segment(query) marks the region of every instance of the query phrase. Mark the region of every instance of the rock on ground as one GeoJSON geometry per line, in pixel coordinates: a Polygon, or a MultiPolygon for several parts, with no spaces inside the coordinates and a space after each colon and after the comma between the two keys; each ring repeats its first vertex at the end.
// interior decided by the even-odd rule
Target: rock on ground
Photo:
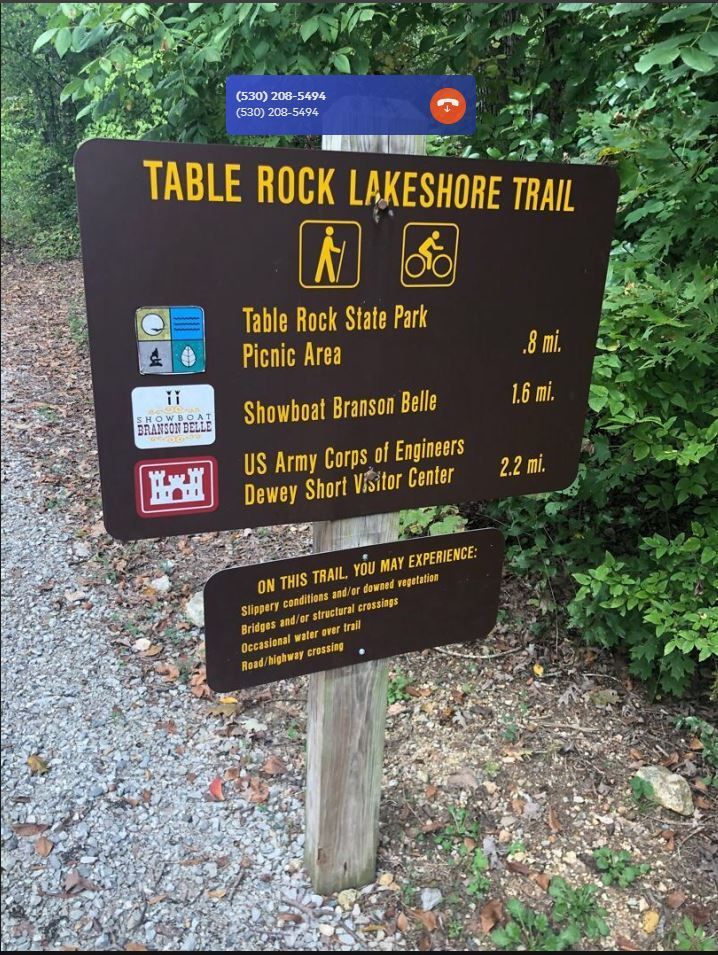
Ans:
{"type": "Polygon", "coordinates": [[[653,790],[652,797],[653,801],[666,808],[682,815],[689,816],[693,815],[694,807],[690,787],[686,780],[681,776],[671,772],[663,766],[645,766],[637,771],[636,776],[651,785],[653,790]]]}

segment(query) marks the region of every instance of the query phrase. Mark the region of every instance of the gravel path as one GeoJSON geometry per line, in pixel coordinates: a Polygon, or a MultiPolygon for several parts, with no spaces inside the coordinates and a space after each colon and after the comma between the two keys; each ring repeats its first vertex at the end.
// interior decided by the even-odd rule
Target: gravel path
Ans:
{"type": "MultiPolygon", "coordinates": [[[[351,901],[345,910],[312,894],[301,869],[302,833],[301,779],[289,775],[269,784],[269,800],[258,806],[240,799],[213,802],[207,794],[208,781],[239,762],[256,772],[269,755],[251,742],[253,724],[245,718],[246,736],[221,739],[186,688],[146,685],[140,668],[124,664],[111,648],[110,611],[94,593],[91,607],[68,603],[64,594],[81,591],[81,565],[74,555],[72,539],[57,512],[43,510],[25,478],[29,465],[14,452],[4,461],[2,710],[5,729],[2,751],[3,811],[3,943],[13,951],[77,946],[84,950],[124,949],[213,950],[368,948],[354,932],[372,918],[351,901]],[[42,835],[17,835],[12,827],[31,822],[48,824],[42,835]],[[46,773],[31,773],[27,759],[37,753],[50,767],[46,773]],[[177,731],[164,728],[171,717],[177,731]]],[[[396,940],[371,939],[374,947],[396,948],[396,940]]],[[[373,902],[372,889],[360,901],[373,902]]]]}

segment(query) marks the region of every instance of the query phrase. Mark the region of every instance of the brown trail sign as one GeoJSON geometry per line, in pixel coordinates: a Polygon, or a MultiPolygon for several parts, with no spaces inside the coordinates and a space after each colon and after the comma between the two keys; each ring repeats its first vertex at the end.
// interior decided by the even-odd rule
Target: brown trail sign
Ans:
{"type": "Polygon", "coordinates": [[[297,521],[322,521],[449,501],[492,498],[565,488],[576,474],[617,193],[616,173],[608,167],[483,161],[417,156],[93,140],[79,148],[76,164],[104,514],[110,534],[131,539],[297,521]],[[389,207],[381,214],[374,206],[379,194],[389,207]]]}

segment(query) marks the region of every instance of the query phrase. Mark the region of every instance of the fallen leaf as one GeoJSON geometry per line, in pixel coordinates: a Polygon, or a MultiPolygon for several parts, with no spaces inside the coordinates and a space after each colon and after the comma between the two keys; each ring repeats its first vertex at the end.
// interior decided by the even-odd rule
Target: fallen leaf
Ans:
{"type": "Polygon", "coordinates": [[[219,899],[223,898],[227,893],[227,888],[218,888],[211,890],[207,891],[207,898],[219,899]]]}
{"type": "Polygon", "coordinates": [[[52,851],[55,845],[44,836],[42,836],[35,842],[35,851],[43,858],[47,857],[52,851]]]}
{"type": "Polygon", "coordinates": [[[124,949],[126,951],[148,951],[147,947],[143,943],[135,942],[127,942],[124,949]]]}
{"type": "Polygon", "coordinates": [[[144,654],[145,657],[152,657],[157,655],[162,652],[163,648],[160,644],[153,644],[148,648],[144,654]]]}
{"type": "Polygon", "coordinates": [[[506,864],[507,869],[511,872],[520,874],[526,876],[531,872],[529,866],[524,863],[511,860],[508,860],[506,864]]]}
{"type": "Polygon", "coordinates": [[[483,934],[487,934],[499,923],[503,922],[504,914],[503,903],[499,900],[490,900],[480,909],[480,926],[483,934]]]}
{"type": "Polygon", "coordinates": [[[431,951],[432,947],[432,943],[430,935],[423,933],[422,934],[417,945],[418,951],[431,951]]]}
{"type": "Polygon", "coordinates": [[[659,912],[650,909],[644,913],[642,923],[643,929],[646,934],[654,934],[657,928],[660,920],[659,912]]]}
{"type": "Polygon", "coordinates": [[[689,746],[691,750],[696,751],[700,751],[704,749],[704,745],[698,737],[692,737],[689,742],[689,746]]]}
{"type": "Polygon", "coordinates": [[[394,878],[392,873],[382,873],[377,881],[379,885],[384,886],[388,886],[394,882],[394,878]]]}
{"type": "Polygon", "coordinates": [[[530,877],[543,891],[548,891],[551,881],[551,877],[546,873],[535,873],[531,872],[530,877]]]}
{"type": "Polygon", "coordinates": [[[693,903],[686,906],[683,911],[684,916],[690,918],[693,923],[697,926],[704,926],[708,924],[712,916],[711,910],[707,907],[697,903],[693,903]]]}
{"type": "Polygon", "coordinates": [[[267,786],[258,776],[250,777],[249,787],[244,790],[242,794],[250,803],[257,804],[265,802],[269,796],[269,790],[267,786]]]}
{"type": "Polygon", "coordinates": [[[553,806],[549,806],[548,813],[548,824],[551,831],[557,833],[561,831],[561,824],[557,812],[553,806]]]}
{"type": "Polygon", "coordinates": [[[402,701],[397,701],[388,706],[387,711],[387,716],[393,716],[401,714],[407,710],[407,706],[402,701]]]}
{"type": "Polygon", "coordinates": [[[98,891],[100,887],[85,878],[76,870],[72,870],[67,875],[64,882],[64,889],[67,895],[75,895],[85,891],[98,891]]]}
{"type": "Polygon", "coordinates": [[[697,795],[694,800],[695,806],[700,809],[707,810],[711,810],[712,806],[711,802],[705,796],[697,795]]]}
{"type": "Polygon", "coordinates": [[[179,668],[164,661],[156,663],[154,668],[157,673],[162,676],[164,682],[171,682],[178,679],[180,674],[179,668]]]}
{"type": "Polygon", "coordinates": [[[36,754],[31,754],[27,760],[27,764],[30,768],[31,774],[37,774],[41,775],[47,773],[50,767],[47,762],[36,754]]]}
{"type": "Polygon", "coordinates": [[[661,837],[666,841],[666,847],[667,851],[672,852],[675,850],[675,839],[676,833],[672,830],[667,829],[660,832],[661,837]]]}
{"type": "Polygon", "coordinates": [[[279,912],[277,918],[281,923],[290,922],[297,924],[303,922],[303,917],[299,913],[291,912],[279,912]]]}
{"type": "Polygon", "coordinates": [[[240,710],[239,704],[233,704],[222,703],[210,706],[206,709],[208,714],[216,716],[232,716],[237,714],[240,710]]]}
{"type": "Polygon", "coordinates": [[[415,698],[422,698],[430,696],[433,690],[429,687],[425,687],[419,688],[411,686],[406,686],[406,693],[411,696],[415,698]]]}
{"type": "Polygon", "coordinates": [[[438,921],[436,913],[432,911],[426,911],[418,909],[410,909],[411,914],[424,925],[425,928],[430,932],[434,931],[437,927],[438,921]]]}
{"type": "Polygon", "coordinates": [[[641,947],[637,945],[630,940],[620,935],[616,935],[615,940],[617,950],[630,951],[644,951],[641,947]]]}
{"type": "Polygon", "coordinates": [[[409,922],[406,916],[403,912],[400,912],[397,917],[396,922],[396,926],[398,931],[405,935],[408,930],[409,926],[409,922]]]}
{"type": "Polygon", "coordinates": [[[428,833],[435,832],[445,827],[445,823],[441,821],[432,821],[430,820],[422,825],[421,831],[424,833],[428,833]]]}
{"type": "Polygon", "coordinates": [[[425,796],[429,799],[433,799],[437,795],[438,791],[438,787],[432,784],[425,787],[425,796]]]}
{"type": "Polygon", "coordinates": [[[215,777],[209,785],[209,792],[215,801],[223,801],[225,799],[222,786],[222,781],[220,777],[215,777]]]}
{"type": "Polygon", "coordinates": [[[136,652],[144,652],[148,650],[151,645],[151,641],[145,637],[141,637],[136,640],[132,646],[132,649],[136,652]]]}
{"type": "Polygon", "coordinates": [[[276,775],[281,774],[287,771],[287,768],[280,758],[275,755],[270,755],[262,767],[260,771],[270,775],[276,775]]]}
{"type": "Polygon", "coordinates": [[[472,772],[467,769],[464,769],[458,773],[451,775],[447,780],[447,785],[454,787],[468,789],[476,789],[479,785],[477,778],[472,772]]]}
{"type": "Polygon", "coordinates": [[[674,910],[680,907],[687,900],[687,896],[681,889],[675,889],[666,896],[666,905],[670,908],[674,910]]]}
{"type": "Polygon", "coordinates": [[[12,829],[15,834],[20,837],[30,837],[40,835],[45,829],[49,828],[49,824],[43,823],[16,823],[12,825],[12,829]]]}
{"type": "Polygon", "coordinates": [[[539,678],[543,677],[544,673],[544,667],[538,662],[533,665],[533,673],[539,678]]]}
{"type": "Polygon", "coordinates": [[[235,704],[239,701],[233,696],[229,695],[227,696],[221,696],[219,700],[220,704],[235,704]]]}
{"type": "Polygon", "coordinates": [[[152,896],[148,899],[148,905],[153,905],[157,904],[161,902],[167,898],[167,894],[163,893],[152,896]]]}

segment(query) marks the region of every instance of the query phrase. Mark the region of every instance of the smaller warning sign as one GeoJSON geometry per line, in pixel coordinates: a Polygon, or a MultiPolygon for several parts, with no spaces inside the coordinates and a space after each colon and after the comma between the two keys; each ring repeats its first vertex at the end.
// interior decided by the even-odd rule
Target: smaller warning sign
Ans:
{"type": "Polygon", "coordinates": [[[135,464],[135,494],[137,513],[142,517],[149,518],[216,510],[218,506],[218,474],[217,461],[213,456],[202,457],[142,460],[135,464]]]}
{"type": "Polygon", "coordinates": [[[144,307],[136,310],[135,319],[140,374],[154,374],[171,375],[200,373],[206,371],[205,350],[205,327],[204,310],[197,306],[165,306],[161,307],[144,307]]]}
{"type": "Polygon", "coordinates": [[[493,528],[449,535],[426,537],[223,570],[211,577],[204,589],[208,684],[216,691],[228,691],[417,650],[485,637],[496,623],[504,546],[501,533],[493,528]]]}
{"type": "Polygon", "coordinates": [[[132,403],[134,442],[136,447],[142,449],[209,445],[214,443],[216,434],[214,399],[214,389],[211,385],[163,386],[139,387],[132,390],[132,403]]]}

